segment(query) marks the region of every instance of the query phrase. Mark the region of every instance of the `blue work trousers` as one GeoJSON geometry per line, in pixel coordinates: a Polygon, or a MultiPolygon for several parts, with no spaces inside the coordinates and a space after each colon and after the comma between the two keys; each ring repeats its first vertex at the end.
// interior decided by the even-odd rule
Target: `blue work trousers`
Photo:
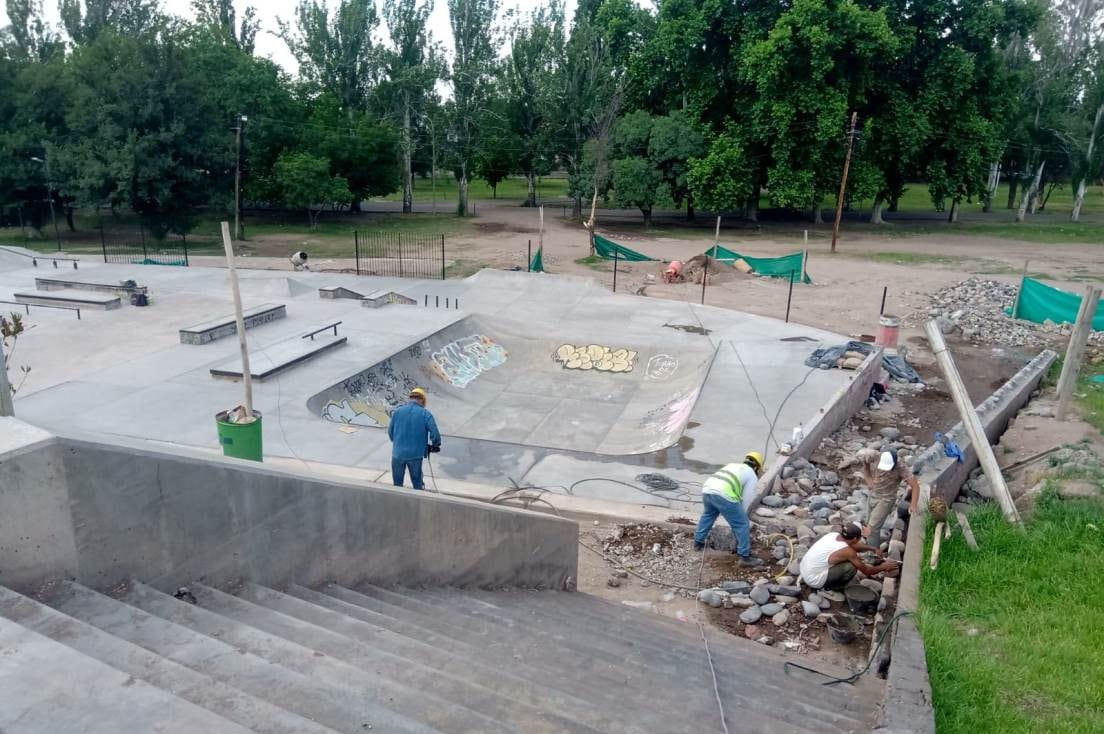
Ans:
{"type": "Polygon", "coordinates": [[[729,525],[737,542],[737,553],[741,556],[748,557],[751,551],[749,518],[741,502],[733,502],[718,494],[702,493],[704,508],[698,524],[694,540],[698,543],[705,543],[718,515],[723,516],[729,525]]]}
{"type": "Polygon", "coordinates": [[[392,468],[393,482],[395,486],[402,487],[406,471],[409,471],[410,476],[413,488],[417,490],[424,490],[422,467],[423,458],[409,459],[401,459],[392,457],[392,468]]]}

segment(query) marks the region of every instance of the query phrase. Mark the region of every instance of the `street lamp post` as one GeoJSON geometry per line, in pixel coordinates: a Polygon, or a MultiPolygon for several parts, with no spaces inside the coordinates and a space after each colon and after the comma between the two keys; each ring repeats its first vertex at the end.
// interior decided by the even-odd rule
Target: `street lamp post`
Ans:
{"type": "Polygon", "coordinates": [[[30,160],[44,164],[48,192],[47,192],[52,224],[55,232],[55,237],[57,245],[57,250],[60,252],[62,248],[59,231],[57,225],[53,200],[52,181],[48,159],[48,155],[45,151],[44,145],[44,158],[32,157],[30,160]]]}
{"type": "Polygon", "coordinates": [[[236,134],[236,163],[235,167],[234,232],[234,239],[239,241],[242,237],[240,217],[241,212],[240,193],[240,180],[241,146],[242,132],[244,123],[248,121],[247,116],[238,114],[237,124],[233,129],[236,134]]]}

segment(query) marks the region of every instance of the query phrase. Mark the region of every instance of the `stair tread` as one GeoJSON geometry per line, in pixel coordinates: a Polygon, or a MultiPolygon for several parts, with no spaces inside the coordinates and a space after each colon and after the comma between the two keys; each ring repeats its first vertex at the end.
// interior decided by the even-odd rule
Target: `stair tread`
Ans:
{"type": "Polygon", "coordinates": [[[498,691],[470,679],[470,669],[456,676],[457,670],[445,671],[438,665],[429,666],[417,658],[404,658],[393,653],[259,603],[255,599],[262,590],[257,587],[237,590],[253,598],[225,593],[201,584],[191,586],[201,607],[345,662],[373,675],[418,692],[434,706],[452,704],[507,725],[521,726],[532,732],[595,734],[595,730],[551,711],[501,695],[498,691]]]}
{"type": "Polygon", "coordinates": [[[0,586],[0,615],[70,648],[134,677],[257,732],[269,734],[332,734],[333,730],[278,707],[117,637],[27,597],[0,586]]]}
{"type": "MultiPolygon", "coordinates": [[[[160,655],[336,730],[346,732],[359,732],[369,725],[391,731],[421,734],[435,734],[438,730],[402,716],[377,703],[348,695],[348,691],[282,666],[225,641],[74,583],[62,582],[55,587],[51,596],[43,601],[56,609],[160,655]]],[[[191,609],[189,603],[166,597],[172,601],[191,609]]]]}
{"type": "Polygon", "coordinates": [[[54,734],[116,734],[121,731],[156,731],[171,734],[193,734],[197,732],[216,732],[220,734],[247,734],[250,730],[144,682],[9,620],[0,619],[0,729],[8,734],[47,732],[54,734]]]}
{"type": "MultiPolygon", "coordinates": [[[[637,634],[637,640],[625,640],[613,637],[618,628],[615,620],[584,620],[553,616],[534,608],[510,606],[520,592],[478,592],[452,591],[444,601],[441,593],[407,590],[397,591],[364,585],[364,591],[383,597],[389,596],[395,602],[431,615],[441,608],[468,613],[457,615],[468,627],[482,623],[491,626],[502,636],[506,630],[516,629],[575,651],[628,667],[634,661],[638,663],[636,675],[648,685],[661,688],[666,681],[690,674],[698,678],[707,674],[703,664],[703,649],[697,639],[689,638],[665,647],[645,643],[646,634],[637,634]],[[482,595],[494,599],[497,603],[481,600],[482,595]],[[425,596],[437,602],[427,601],[418,596],[425,596]]],[[[759,667],[749,669],[746,659],[726,666],[714,656],[718,671],[727,681],[727,696],[737,696],[754,692],[768,697],[780,688],[802,693],[790,707],[778,714],[779,718],[810,727],[823,720],[845,728],[863,724],[870,711],[870,699],[843,691],[831,691],[816,684],[785,675],[782,669],[783,661],[776,658],[756,658],[759,667]]],[[[712,709],[711,698],[701,696],[700,705],[703,712],[712,709]]],[[[546,608],[555,609],[557,598],[548,595],[546,608]]]]}

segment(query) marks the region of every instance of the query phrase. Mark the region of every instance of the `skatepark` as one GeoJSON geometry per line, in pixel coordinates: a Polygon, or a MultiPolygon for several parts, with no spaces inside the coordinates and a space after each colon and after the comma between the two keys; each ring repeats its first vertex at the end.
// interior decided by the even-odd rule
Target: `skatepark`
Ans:
{"type": "MultiPolygon", "coordinates": [[[[254,380],[255,407],[263,414],[264,460],[370,480],[385,476],[390,463],[386,416],[415,384],[425,387],[445,440],[432,465],[434,480],[507,486],[526,485],[605,500],[664,505],[695,500],[694,488],[718,466],[751,449],[762,449],[774,420],[768,458],[797,425],[813,423],[855,373],[808,369],[802,362],[812,349],[847,338],[812,328],[719,308],[611,293],[589,279],[488,269],[462,280],[416,280],[321,272],[252,270],[242,261],[239,273],[254,380]],[[644,472],[661,472],[679,484],[680,491],[657,495],[634,480],[644,472]]],[[[15,399],[17,416],[60,435],[105,434],[206,451],[219,450],[213,415],[241,403],[240,366],[227,270],[214,268],[102,264],[86,257],[76,269],[42,260],[36,267],[17,247],[0,251],[0,298],[6,310],[22,312],[25,326],[15,361],[31,368],[15,399]],[[150,306],[135,307],[112,291],[128,280],[148,294],[150,306]],[[16,305],[13,301],[70,308],[16,305]]]]}

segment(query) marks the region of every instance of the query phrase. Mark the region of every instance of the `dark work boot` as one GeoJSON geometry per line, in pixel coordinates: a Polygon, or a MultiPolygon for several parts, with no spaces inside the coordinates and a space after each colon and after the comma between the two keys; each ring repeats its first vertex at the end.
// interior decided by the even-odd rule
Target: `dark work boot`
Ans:
{"type": "Polygon", "coordinates": [[[760,559],[753,556],[739,556],[737,553],[739,559],[738,566],[751,568],[763,566],[764,562],[760,559]]]}

